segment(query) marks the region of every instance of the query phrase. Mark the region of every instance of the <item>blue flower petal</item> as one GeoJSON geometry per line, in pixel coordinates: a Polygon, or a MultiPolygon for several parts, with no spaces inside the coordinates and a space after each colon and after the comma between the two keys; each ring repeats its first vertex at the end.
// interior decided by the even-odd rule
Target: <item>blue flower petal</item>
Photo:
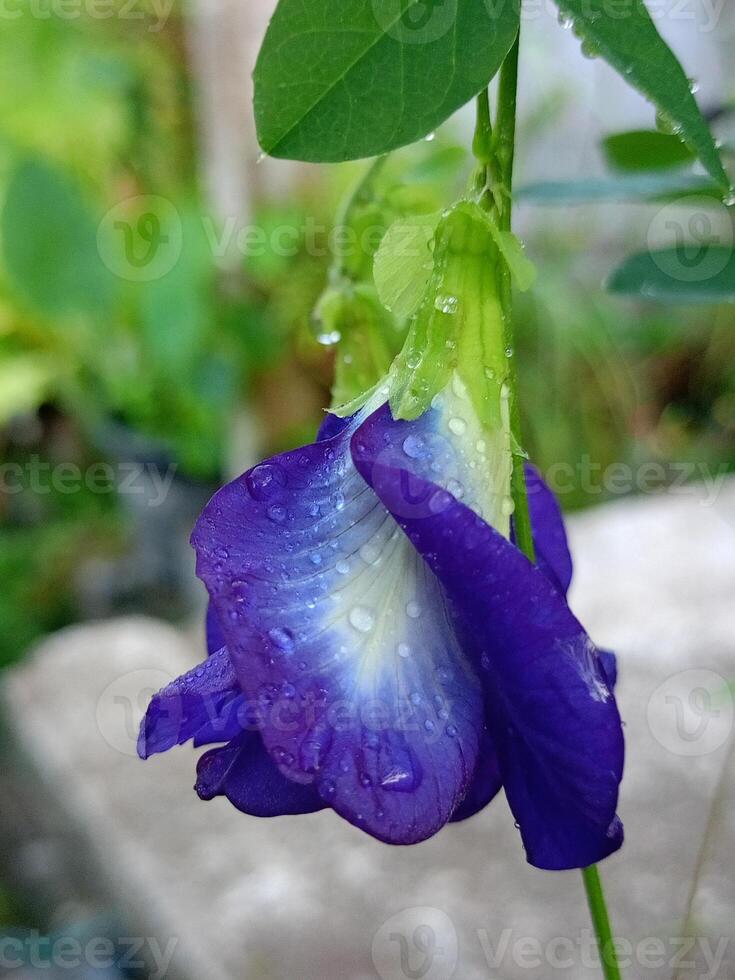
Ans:
{"type": "Polygon", "coordinates": [[[502,777],[497,753],[494,741],[489,732],[485,731],[482,738],[477,766],[474,777],[463,801],[455,811],[452,818],[453,822],[463,821],[475,815],[486,807],[495,797],[502,787],[502,777]]]}
{"type": "Polygon", "coordinates": [[[241,692],[226,649],[222,648],[211,656],[206,661],[174,681],[152,698],[141,725],[137,747],[139,756],[144,759],[207,733],[222,731],[224,737],[215,739],[223,742],[230,737],[232,719],[237,713],[231,706],[241,692]]]}
{"type": "Polygon", "coordinates": [[[475,769],[483,712],[479,675],[458,644],[439,583],[353,467],[349,446],[357,418],[332,437],[264,462],[221,490],[206,508],[191,537],[198,554],[197,568],[211,595],[242,690],[262,707],[261,732],[265,746],[283,774],[299,784],[314,783],[322,798],[345,818],[380,839],[393,843],[412,843],[430,836],[446,823],[466,793],[475,769]]]}
{"type": "Polygon", "coordinates": [[[244,731],[226,745],[206,752],[200,759],[197,766],[196,792],[205,801],[224,794],[241,812],[260,817],[271,817],[289,814],[302,814],[318,811],[326,806],[312,785],[302,785],[283,777],[264,747],[261,738],[257,733],[244,731]]]}
{"type": "Polygon", "coordinates": [[[622,729],[618,712],[596,649],[550,580],[504,537],[445,490],[417,475],[404,445],[415,429],[414,423],[393,421],[386,405],[360,426],[352,441],[353,456],[359,472],[379,496],[436,575],[449,598],[469,657],[481,659],[488,702],[487,723],[495,743],[506,795],[518,823],[529,862],[541,868],[562,869],[590,865],[616,850],[622,842],[622,826],[615,813],[624,755],[622,729]]]}
{"type": "Polygon", "coordinates": [[[573,567],[560,507],[553,493],[544,481],[536,468],[531,464],[525,464],[526,485],[537,565],[552,581],[563,594],[567,593],[572,577],[573,567]]]}
{"type": "Polygon", "coordinates": [[[208,605],[205,624],[207,651],[210,656],[226,645],[220,623],[211,602],[208,605]]]}

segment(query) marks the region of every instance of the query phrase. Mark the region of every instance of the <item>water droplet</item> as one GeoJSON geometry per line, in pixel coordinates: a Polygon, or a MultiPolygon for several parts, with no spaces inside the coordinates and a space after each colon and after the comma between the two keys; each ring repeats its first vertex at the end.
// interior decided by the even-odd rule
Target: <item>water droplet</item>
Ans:
{"type": "Polygon", "coordinates": [[[426,453],[426,446],[423,439],[419,436],[413,434],[406,437],[403,442],[402,447],[405,454],[412,459],[419,459],[426,453]]]}
{"type": "Polygon", "coordinates": [[[315,325],[315,336],[318,343],[327,347],[337,345],[341,339],[341,334],[337,329],[330,330],[322,329],[319,325],[315,325]]]}
{"type": "Polygon", "coordinates": [[[319,553],[315,552],[310,555],[310,561],[312,565],[317,566],[322,565],[322,557],[319,553]]]}
{"type": "Polygon", "coordinates": [[[253,498],[260,501],[266,500],[272,497],[286,485],[287,480],[285,472],[279,464],[271,463],[263,463],[253,468],[246,476],[245,480],[248,490],[253,498]]]}
{"type": "Polygon", "coordinates": [[[408,355],[406,363],[408,367],[413,370],[418,366],[421,360],[421,355],[418,351],[413,351],[408,355]]]}
{"type": "Polygon", "coordinates": [[[485,367],[484,371],[484,375],[487,380],[494,380],[496,376],[495,370],[491,367],[485,367]]]}
{"type": "Polygon", "coordinates": [[[431,733],[435,730],[435,726],[434,722],[430,719],[426,719],[424,723],[424,727],[427,732],[431,733]]]}
{"type": "Polygon", "coordinates": [[[502,501],[501,506],[501,511],[504,516],[508,516],[512,515],[515,509],[515,504],[511,496],[505,496],[502,501]]]}
{"type": "Polygon", "coordinates": [[[735,206],[735,187],[731,187],[729,191],[724,197],[723,202],[727,207],[731,207],[735,206]]]}
{"type": "Polygon", "coordinates": [[[367,543],[359,548],[359,556],[366,564],[373,565],[377,563],[381,556],[380,549],[375,545],[371,543],[367,543]]]}
{"type": "Polygon", "coordinates": [[[344,508],[345,504],[345,499],[344,494],[340,491],[336,491],[331,498],[331,503],[335,510],[340,511],[344,508]]]}
{"type": "Polygon", "coordinates": [[[692,94],[696,94],[699,90],[700,86],[698,82],[695,78],[689,78],[688,81],[689,85],[689,89],[692,94]]]}
{"type": "Polygon", "coordinates": [[[573,27],[574,22],[573,18],[564,12],[560,12],[558,15],[558,23],[563,29],[568,30],[573,27]]]}
{"type": "Polygon", "coordinates": [[[415,789],[418,781],[416,774],[410,765],[397,764],[389,769],[382,777],[380,781],[380,785],[384,790],[399,792],[410,792],[415,789]]]}
{"type": "Polygon", "coordinates": [[[458,300],[456,296],[439,294],[435,297],[434,304],[435,309],[440,312],[449,315],[453,315],[457,312],[458,306],[458,300]]]}
{"type": "Polygon", "coordinates": [[[396,648],[398,655],[402,658],[408,658],[411,654],[411,648],[409,644],[405,643],[399,643],[396,648]]]}
{"type": "Polygon", "coordinates": [[[422,612],[420,604],[416,601],[413,600],[408,602],[406,606],[406,612],[409,617],[413,619],[419,618],[422,612]]]}
{"type": "Polygon", "coordinates": [[[462,484],[455,479],[450,479],[447,483],[447,491],[457,499],[461,499],[464,493],[464,488],[462,484]]]}
{"type": "Polygon", "coordinates": [[[372,610],[364,606],[355,606],[350,612],[348,618],[350,625],[360,633],[367,633],[371,631],[375,624],[375,616],[372,610]]]}
{"type": "Polygon", "coordinates": [[[595,42],[588,38],[582,39],[581,48],[581,52],[584,57],[592,60],[600,56],[600,48],[595,42]]]}
{"type": "Polygon", "coordinates": [[[295,646],[295,640],[293,634],[288,628],[282,627],[274,627],[268,631],[268,636],[272,643],[280,650],[287,653],[292,652],[295,646]]]}
{"type": "Polygon", "coordinates": [[[421,703],[422,699],[421,693],[417,691],[411,693],[409,699],[411,703],[415,706],[417,706],[421,703]]]}
{"type": "Polygon", "coordinates": [[[478,453],[482,454],[486,454],[487,444],[483,439],[479,439],[476,443],[476,449],[478,453]]]}
{"type": "Polygon", "coordinates": [[[500,395],[501,399],[506,400],[510,398],[510,386],[504,382],[501,386],[500,391],[500,395]]]}
{"type": "Polygon", "coordinates": [[[348,574],[350,570],[350,566],[348,562],[343,559],[339,559],[336,563],[335,567],[337,572],[342,575],[348,574]]]}
{"type": "Polygon", "coordinates": [[[372,784],[372,780],[370,776],[366,773],[362,773],[359,778],[359,783],[365,788],[369,788],[372,784]]]}
{"type": "Polygon", "coordinates": [[[446,734],[450,737],[455,738],[458,732],[458,731],[455,725],[451,724],[446,727],[446,734]]]}
{"type": "Polygon", "coordinates": [[[505,353],[506,358],[512,358],[514,353],[513,347],[509,345],[505,349],[504,353],[505,353]]]}
{"type": "Polygon", "coordinates": [[[435,140],[436,135],[434,132],[430,132],[425,138],[426,143],[427,142],[431,142],[435,140]]]}
{"type": "Polygon", "coordinates": [[[281,524],[285,522],[287,516],[285,508],[279,505],[272,505],[267,510],[267,516],[273,523],[281,524]]]}
{"type": "Polygon", "coordinates": [[[448,425],[449,430],[454,434],[460,436],[466,431],[467,425],[464,419],[458,417],[454,417],[449,420],[448,425]]]}

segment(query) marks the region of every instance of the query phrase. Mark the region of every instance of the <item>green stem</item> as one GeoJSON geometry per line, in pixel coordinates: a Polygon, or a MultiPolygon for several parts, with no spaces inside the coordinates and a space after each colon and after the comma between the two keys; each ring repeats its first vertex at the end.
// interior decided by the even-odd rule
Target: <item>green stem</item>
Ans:
{"type": "Polygon", "coordinates": [[[581,869],[592,919],[599,946],[603,973],[605,980],[621,980],[621,975],[617,960],[617,954],[612,932],[603,889],[598,869],[596,865],[581,869]]]}
{"type": "MultiPolygon", "coordinates": [[[[492,132],[490,161],[480,160],[486,167],[486,174],[491,175],[499,185],[493,188],[494,209],[500,229],[509,233],[512,228],[512,194],[515,147],[519,49],[519,36],[500,70],[496,123],[493,131],[489,117],[489,101],[486,92],[478,98],[478,123],[475,142],[484,148],[483,135],[492,132]]],[[[513,520],[517,545],[532,562],[536,559],[530,517],[525,476],[517,377],[513,355],[514,331],[511,275],[506,263],[500,261],[500,292],[504,318],[506,347],[510,356],[508,381],[511,400],[511,431],[515,443],[511,489],[514,505],[513,520]]],[[[620,972],[602,885],[598,869],[595,865],[581,869],[593,925],[598,941],[605,980],[621,980],[620,972]]]]}

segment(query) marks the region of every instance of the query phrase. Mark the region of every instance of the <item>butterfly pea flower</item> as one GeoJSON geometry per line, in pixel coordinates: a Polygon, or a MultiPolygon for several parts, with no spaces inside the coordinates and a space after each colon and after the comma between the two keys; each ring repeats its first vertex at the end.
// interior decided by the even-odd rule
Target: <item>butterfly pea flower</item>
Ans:
{"type": "Polygon", "coordinates": [[[224,794],[240,811],[259,816],[308,813],[328,807],[362,830],[389,844],[414,844],[481,810],[503,789],[530,863],[544,869],[589,866],[621,847],[623,831],[616,809],[623,764],[623,732],[613,692],[615,658],[597,650],[565,601],[572,569],[559,507],[536,470],[526,467],[536,563],[531,563],[513,543],[510,481],[513,459],[503,322],[493,272],[501,258],[486,216],[466,201],[445,212],[436,229],[431,275],[404,347],[385,380],[345,417],[329,414],[313,444],[268,459],[220,490],[207,505],[192,534],[198,569],[210,595],[208,660],[155,696],[142,725],[138,752],[144,757],[188,740],[213,746],[198,760],[196,790],[204,800],[224,794]]]}

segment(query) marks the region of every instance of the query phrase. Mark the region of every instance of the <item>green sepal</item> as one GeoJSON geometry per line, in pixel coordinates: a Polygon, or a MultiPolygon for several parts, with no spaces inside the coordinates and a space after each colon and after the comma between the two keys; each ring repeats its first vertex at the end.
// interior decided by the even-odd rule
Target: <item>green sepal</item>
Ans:
{"type": "Polygon", "coordinates": [[[502,414],[503,395],[507,392],[508,358],[505,347],[505,326],[499,291],[499,263],[503,261],[495,232],[490,220],[476,204],[464,200],[444,212],[437,226],[434,238],[433,267],[426,290],[416,313],[411,319],[407,339],[391,370],[388,382],[388,396],[394,418],[415,420],[430,407],[433,398],[446,388],[454,372],[466,388],[478,418],[485,428],[496,429],[505,424],[502,414]]]}
{"type": "Polygon", "coordinates": [[[350,414],[365,402],[378,382],[386,376],[396,352],[405,336],[405,332],[397,328],[395,320],[381,304],[373,286],[346,282],[339,286],[328,288],[318,303],[314,314],[318,330],[324,331],[323,338],[339,344],[336,356],[335,373],[330,411],[341,415],[350,414]],[[354,403],[356,407],[350,411],[345,411],[344,406],[351,407],[354,403]]]}

